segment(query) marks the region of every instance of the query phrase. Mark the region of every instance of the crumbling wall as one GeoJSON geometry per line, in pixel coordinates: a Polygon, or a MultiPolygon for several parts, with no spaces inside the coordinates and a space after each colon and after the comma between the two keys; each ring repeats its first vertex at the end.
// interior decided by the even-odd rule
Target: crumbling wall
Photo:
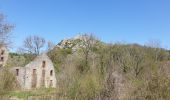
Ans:
{"type": "Polygon", "coordinates": [[[24,88],[25,80],[25,68],[23,67],[14,67],[12,68],[11,69],[11,70],[16,77],[16,78],[19,83],[21,88],[24,88]]]}
{"type": "Polygon", "coordinates": [[[16,77],[18,81],[19,82],[22,89],[31,89],[44,87],[47,88],[51,87],[55,88],[56,86],[56,77],[54,67],[52,62],[49,57],[45,54],[41,54],[43,55],[38,56],[31,62],[24,67],[12,67],[11,70],[16,77]]]}
{"type": "Polygon", "coordinates": [[[0,67],[4,67],[7,61],[8,57],[8,51],[6,47],[4,46],[0,46],[0,67]]]}
{"type": "Polygon", "coordinates": [[[13,71],[17,78],[23,89],[32,89],[37,88],[44,87],[48,88],[51,87],[55,88],[56,86],[56,77],[54,68],[53,64],[49,58],[46,54],[41,54],[43,55],[38,56],[35,60],[31,62],[24,67],[15,67],[14,66],[13,71]]]}

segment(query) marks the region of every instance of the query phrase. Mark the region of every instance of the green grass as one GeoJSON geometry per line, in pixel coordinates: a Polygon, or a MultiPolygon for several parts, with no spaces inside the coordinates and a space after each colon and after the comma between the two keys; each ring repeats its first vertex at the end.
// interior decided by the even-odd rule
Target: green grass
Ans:
{"type": "Polygon", "coordinates": [[[1,95],[11,97],[15,96],[13,97],[17,97],[22,100],[26,100],[29,98],[27,97],[34,96],[47,96],[51,94],[54,94],[55,93],[55,89],[51,88],[48,89],[44,88],[43,89],[39,89],[28,91],[7,91],[0,94],[1,95]]]}

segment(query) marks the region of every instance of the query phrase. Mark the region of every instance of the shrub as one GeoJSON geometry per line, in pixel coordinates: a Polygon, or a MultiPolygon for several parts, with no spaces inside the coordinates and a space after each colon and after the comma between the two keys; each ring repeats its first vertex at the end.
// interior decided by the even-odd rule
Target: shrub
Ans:
{"type": "Polygon", "coordinates": [[[14,90],[19,88],[19,86],[17,82],[16,77],[7,69],[1,69],[0,72],[0,92],[9,91],[14,90]]]}
{"type": "Polygon", "coordinates": [[[93,74],[88,73],[88,74],[85,75],[80,78],[82,79],[80,79],[73,84],[69,90],[69,98],[73,100],[77,99],[78,100],[93,100],[99,92],[101,88],[101,87],[98,77],[93,74]]]}

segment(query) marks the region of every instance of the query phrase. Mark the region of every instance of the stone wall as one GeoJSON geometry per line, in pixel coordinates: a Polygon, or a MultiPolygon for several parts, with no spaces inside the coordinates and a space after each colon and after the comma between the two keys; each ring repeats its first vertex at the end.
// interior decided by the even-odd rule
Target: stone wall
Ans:
{"type": "MultiPolygon", "coordinates": [[[[51,87],[55,88],[56,86],[56,77],[54,67],[52,62],[49,57],[45,54],[42,54],[38,56],[31,62],[24,67],[12,67],[11,69],[12,73],[16,76],[17,79],[20,84],[20,86],[24,89],[31,89],[35,88],[46,87],[46,88],[51,87]]],[[[4,46],[0,46],[0,67],[4,67],[8,59],[8,51],[6,47],[4,46]]]]}
{"type": "Polygon", "coordinates": [[[0,46],[0,67],[4,67],[7,61],[8,57],[8,51],[6,47],[4,46],[0,46]]]}
{"type": "Polygon", "coordinates": [[[35,60],[31,62],[24,67],[15,67],[12,69],[18,80],[20,84],[23,89],[29,89],[45,87],[47,88],[51,87],[55,88],[56,86],[56,77],[54,68],[53,64],[49,58],[46,54],[43,54],[41,55],[34,59],[35,60]]]}

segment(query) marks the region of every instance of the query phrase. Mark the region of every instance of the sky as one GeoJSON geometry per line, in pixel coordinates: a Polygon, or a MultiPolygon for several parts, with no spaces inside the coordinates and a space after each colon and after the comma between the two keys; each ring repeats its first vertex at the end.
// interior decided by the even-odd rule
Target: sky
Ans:
{"type": "Polygon", "coordinates": [[[161,45],[166,48],[170,48],[170,0],[0,0],[0,12],[4,13],[7,17],[8,22],[15,24],[16,28],[12,31],[13,35],[12,39],[13,45],[13,51],[22,46],[23,41],[27,36],[34,35],[38,35],[45,38],[47,41],[51,41],[57,44],[57,43],[63,39],[70,38],[75,36],[80,33],[93,33],[97,37],[103,41],[108,43],[113,42],[120,42],[122,41],[128,43],[133,43],[144,44],[151,40],[157,40],[161,41],[161,45]]]}

